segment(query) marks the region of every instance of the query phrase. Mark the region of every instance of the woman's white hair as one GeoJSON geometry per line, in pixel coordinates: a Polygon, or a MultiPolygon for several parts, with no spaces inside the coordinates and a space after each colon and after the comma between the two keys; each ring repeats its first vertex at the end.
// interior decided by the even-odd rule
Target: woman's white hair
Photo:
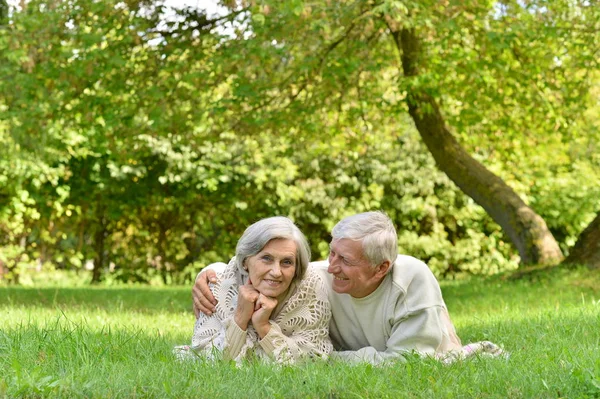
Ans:
{"type": "Polygon", "coordinates": [[[299,280],[303,278],[310,262],[311,254],[310,248],[306,237],[292,221],[286,217],[278,216],[260,220],[247,228],[239,240],[236,247],[236,259],[237,267],[242,270],[244,262],[247,258],[255,255],[263,249],[268,242],[275,239],[289,239],[294,241],[296,245],[296,266],[294,280],[299,280]]]}
{"type": "Polygon", "coordinates": [[[361,241],[364,255],[366,259],[372,266],[376,266],[387,260],[392,264],[395,262],[398,252],[397,245],[397,234],[391,219],[384,212],[375,211],[357,214],[345,218],[335,225],[332,231],[332,236],[333,240],[346,239],[361,241]]]}

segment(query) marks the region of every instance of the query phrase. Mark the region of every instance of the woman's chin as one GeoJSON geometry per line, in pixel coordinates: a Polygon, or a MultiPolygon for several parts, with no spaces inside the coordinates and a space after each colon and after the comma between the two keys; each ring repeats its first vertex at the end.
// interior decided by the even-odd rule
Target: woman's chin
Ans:
{"type": "Polygon", "coordinates": [[[270,287],[260,287],[260,289],[257,289],[260,293],[268,297],[275,298],[279,297],[284,294],[285,294],[289,286],[287,287],[280,287],[276,288],[270,287]]]}

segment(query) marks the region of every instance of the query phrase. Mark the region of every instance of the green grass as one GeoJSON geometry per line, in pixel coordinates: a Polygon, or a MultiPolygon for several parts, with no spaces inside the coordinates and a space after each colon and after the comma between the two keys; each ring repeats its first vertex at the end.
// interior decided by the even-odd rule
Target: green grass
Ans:
{"type": "Polygon", "coordinates": [[[189,287],[166,288],[146,287],[82,287],[72,288],[0,287],[0,397],[63,397],[116,398],[131,397],[272,398],[423,398],[600,398],[600,272],[555,270],[550,275],[513,281],[498,278],[457,282],[445,282],[442,286],[453,319],[464,342],[486,339],[502,344],[511,356],[507,359],[476,358],[450,365],[442,365],[433,360],[413,358],[383,367],[365,365],[353,366],[337,363],[309,362],[292,367],[250,363],[240,367],[227,363],[191,362],[179,363],[171,355],[172,346],[189,342],[193,325],[189,287]]]}

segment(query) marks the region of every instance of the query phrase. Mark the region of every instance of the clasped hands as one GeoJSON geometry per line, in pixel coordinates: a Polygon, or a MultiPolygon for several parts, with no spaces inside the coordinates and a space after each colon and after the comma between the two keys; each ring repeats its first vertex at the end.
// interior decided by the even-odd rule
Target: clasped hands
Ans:
{"type": "Polygon", "coordinates": [[[246,285],[240,286],[239,291],[237,307],[234,316],[234,320],[239,327],[245,331],[251,322],[261,339],[269,333],[271,327],[269,319],[278,302],[276,298],[266,296],[257,291],[249,281],[246,285]]]}

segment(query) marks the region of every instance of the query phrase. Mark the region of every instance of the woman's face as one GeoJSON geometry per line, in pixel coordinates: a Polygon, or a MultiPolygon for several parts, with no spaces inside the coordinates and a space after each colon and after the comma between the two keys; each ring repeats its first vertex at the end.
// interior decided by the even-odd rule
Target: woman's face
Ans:
{"type": "Polygon", "coordinates": [[[248,268],[250,279],[254,288],[265,296],[277,298],[282,297],[286,292],[290,285],[295,274],[296,266],[296,245],[294,241],[289,239],[272,239],[255,255],[247,258],[245,263],[248,268]]]}

